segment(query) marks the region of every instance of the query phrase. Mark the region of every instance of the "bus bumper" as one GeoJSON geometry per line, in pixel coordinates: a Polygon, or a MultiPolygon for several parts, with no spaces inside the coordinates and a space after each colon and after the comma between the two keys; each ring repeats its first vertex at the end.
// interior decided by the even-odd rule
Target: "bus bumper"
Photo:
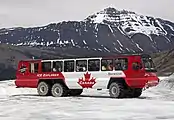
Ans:
{"type": "Polygon", "coordinates": [[[158,85],[159,83],[159,79],[157,80],[148,80],[145,85],[145,88],[153,87],[158,85]]]}

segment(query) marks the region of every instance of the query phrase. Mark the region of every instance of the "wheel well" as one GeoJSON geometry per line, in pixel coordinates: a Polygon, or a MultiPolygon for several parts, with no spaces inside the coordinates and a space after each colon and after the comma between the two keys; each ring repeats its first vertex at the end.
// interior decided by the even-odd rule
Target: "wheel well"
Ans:
{"type": "Polygon", "coordinates": [[[56,83],[59,83],[63,85],[68,89],[67,85],[65,83],[62,79],[41,79],[38,81],[38,85],[40,82],[45,82],[51,86],[56,83]]]}
{"type": "Polygon", "coordinates": [[[129,87],[128,86],[126,83],[124,78],[111,78],[109,81],[108,86],[107,84],[107,89],[109,89],[109,86],[112,84],[110,83],[117,82],[122,83],[125,88],[129,87]]]}

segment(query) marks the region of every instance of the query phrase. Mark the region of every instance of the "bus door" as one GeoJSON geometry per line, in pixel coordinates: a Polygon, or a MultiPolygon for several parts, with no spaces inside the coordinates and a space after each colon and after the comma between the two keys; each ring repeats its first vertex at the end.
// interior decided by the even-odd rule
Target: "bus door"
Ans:
{"type": "Polygon", "coordinates": [[[34,86],[32,87],[37,86],[38,78],[37,74],[39,73],[39,67],[41,62],[37,61],[32,61],[30,62],[29,63],[29,70],[27,75],[28,81],[27,83],[29,83],[28,86],[30,87],[34,86]]]}
{"type": "Polygon", "coordinates": [[[140,56],[131,56],[129,59],[128,65],[128,69],[126,73],[126,79],[129,85],[136,87],[141,87],[145,85],[145,81],[146,81],[144,78],[144,76],[145,72],[143,68],[142,63],[140,56]]]}
{"type": "Polygon", "coordinates": [[[141,59],[141,57],[139,56],[133,56],[130,60],[129,67],[130,75],[129,73],[130,77],[137,78],[143,78],[145,73],[144,68],[143,70],[143,65],[141,59]]]}

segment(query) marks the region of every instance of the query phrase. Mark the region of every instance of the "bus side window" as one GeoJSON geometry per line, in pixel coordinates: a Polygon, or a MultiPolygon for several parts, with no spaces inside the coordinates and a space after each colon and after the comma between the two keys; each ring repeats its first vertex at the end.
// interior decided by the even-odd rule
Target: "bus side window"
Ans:
{"type": "Polygon", "coordinates": [[[79,72],[83,72],[87,71],[87,60],[76,60],[76,71],[79,72]]]}
{"type": "Polygon", "coordinates": [[[126,58],[117,58],[115,61],[115,70],[124,70],[128,69],[128,59],[126,58]]]}
{"type": "Polygon", "coordinates": [[[64,72],[74,72],[74,60],[70,60],[72,61],[64,61],[64,72]]]}
{"type": "Polygon", "coordinates": [[[30,63],[30,68],[29,69],[30,73],[38,73],[39,63],[30,63]]]}
{"type": "Polygon", "coordinates": [[[53,61],[53,72],[62,72],[63,65],[63,61],[53,61]]]}
{"type": "Polygon", "coordinates": [[[99,71],[100,69],[100,59],[91,59],[93,60],[88,60],[88,71],[99,71]]]}
{"type": "Polygon", "coordinates": [[[132,69],[137,70],[142,69],[142,63],[137,62],[133,62],[132,65],[132,69]]]}
{"type": "Polygon", "coordinates": [[[51,72],[51,61],[49,62],[42,62],[42,72],[51,72]]]}
{"type": "Polygon", "coordinates": [[[113,69],[113,60],[111,59],[102,59],[101,62],[101,70],[104,71],[112,71],[113,69]]]}
{"type": "Polygon", "coordinates": [[[25,65],[21,65],[20,69],[19,70],[20,73],[25,73],[27,69],[27,68],[25,65]]]}

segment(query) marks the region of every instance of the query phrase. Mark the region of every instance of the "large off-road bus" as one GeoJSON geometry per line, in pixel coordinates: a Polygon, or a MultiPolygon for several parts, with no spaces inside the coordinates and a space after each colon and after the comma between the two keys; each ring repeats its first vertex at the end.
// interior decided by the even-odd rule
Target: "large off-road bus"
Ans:
{"type": "Polygon", "coordinates": [[[114,98],[135,97],[139,97],[142,93],[143,88],[151,87],[155,86],[159,83],[159,79],[156,74],[156,70],[152,59],[150,55],[145,54],[127,55],[106,56],[102,57],[70,58],[59,59],[45,60],[34,60],[36,59],[28,60],[23,60],[19,61],[16,77],[15,83],[17,88],[24,87],[33,88],[37,88],[38,93],[40,96],[44,96],[51,95],[55,97],[70,96],[76,96],[81,94],[84,89],[94,89],[99,90],[108,89],[110,97],[114,98]]]}

